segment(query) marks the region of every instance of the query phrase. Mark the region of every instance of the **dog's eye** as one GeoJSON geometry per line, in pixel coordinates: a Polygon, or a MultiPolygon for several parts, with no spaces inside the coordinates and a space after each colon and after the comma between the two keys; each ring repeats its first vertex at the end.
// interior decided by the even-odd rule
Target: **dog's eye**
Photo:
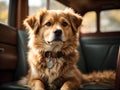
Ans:
{"type": "Polygon", "coordinates": [[[53,24],[51,22],[47,22],[45,25],[50,26],[53,24]]]}
{"type": "Polygon", "coordinates": [[[66,27],[68,24],[68,23],[64,21],[63,23],[62,21],[62,26],[66,27]]]}

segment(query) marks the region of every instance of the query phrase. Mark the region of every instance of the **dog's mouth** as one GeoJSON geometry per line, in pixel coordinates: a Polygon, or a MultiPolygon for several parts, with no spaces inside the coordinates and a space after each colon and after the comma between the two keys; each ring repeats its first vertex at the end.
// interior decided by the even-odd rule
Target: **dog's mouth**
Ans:
{"type": "Polygon", "coordinates": [[[58,40],[59,39],[55,39],[52,41],[47,41],[47,44],[53,45],[54,44],[59,44],[65,42],[60,39],[58,40]]]}
{"type": "Polygon", "coordinates": [[[61,42],[59,41],[63,42],[62,41],[61,37],[57,37],[52,41],[61,42]]]}
{"type": "Polygon", "coordinates": [[[63,42],[62,37],[58,35],[59,36],[53,36],[55,37],[51,40],[46,42],[49,44],[61,44],[59,43],[63,42]]]}

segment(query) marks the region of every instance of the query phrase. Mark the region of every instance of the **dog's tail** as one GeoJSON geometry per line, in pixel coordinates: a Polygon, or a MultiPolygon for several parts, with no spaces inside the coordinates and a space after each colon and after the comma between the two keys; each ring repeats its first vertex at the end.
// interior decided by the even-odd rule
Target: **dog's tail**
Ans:
{"type": "Polygon", "coordinates": [[[115,85],[115,78],[116,74],[115,71],[104,71],[102,72],[95,72],[88,74],[82,74],[82,80],[83,78],[82,83],[82,85],[89,84],[95,84],[104,85],[112,87],[116,86],[115,85]]]}

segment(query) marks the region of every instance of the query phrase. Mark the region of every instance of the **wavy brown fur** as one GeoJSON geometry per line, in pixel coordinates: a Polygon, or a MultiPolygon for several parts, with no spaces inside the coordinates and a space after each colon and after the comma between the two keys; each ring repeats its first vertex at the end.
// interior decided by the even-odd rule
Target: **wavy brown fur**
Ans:
{"type": "Polygon", "coordinates": [[[29,70],[27,76],[20,80],[19,83],[21,85],[30,87],[33,90],[47,90],[45,89],[56,90],[57,86],[58,88],[59,86],[60,90],[76,90],[83,84],[94,82],[104,84],[110,84],[110,85],[114,83],[114,78],[115,76],[113,72],[109,71],[104,72],[100,73],[95,72],[89,75],[87,75],[81,74],[80,69],[79,71],[76,64],[79,57],[79,52],[78,54],[77,48],[79,44],[79,27],[81,26],[82,18],[81,16],[75,13],[74,12],[72,9],[67,9],[63,11],[57,10],[59,11],[51,10],[44,10],[42,9],[37,13],[25,19],[24,24],[28,30],[29,35],[29,39],[28,46],[29,47],[28,56],[29,70]],[[44,57],[44,52],[46,52],[47,51],[51,51],[55,53],[59,51],[65,54],[66,55],[60,58],[52,58],[54,63],[54,65],[52,68],[48,68],[46,65],[47,62],[46,59],[49,59],[44,57]],[[54,32],[57,28],[58,30],[58,28],[62,30],[62,35],[63,33],[62,39],[63,40],[58,42],[56,41],[50,41],[55,38],[50,36],[54,34],[54,32]],[[47,26],[46,22],[51,22],[53,23],[49,25],[51,26],[47,26]],[[63,22],[66,22],[67,24],[66,26],[62,26],[63,22]]]}
{"type": "Polygon", "coordinates": [[[105,71],[101,72],[95,72],[88,74],[82,74],[82,80],[83,78],[82,82],[83,80],[82,85],[82,86],[88,84],[94,84],[103,85],[111,87],[115,87],[115,75],[116,77],[115,71],[105,71]]]}

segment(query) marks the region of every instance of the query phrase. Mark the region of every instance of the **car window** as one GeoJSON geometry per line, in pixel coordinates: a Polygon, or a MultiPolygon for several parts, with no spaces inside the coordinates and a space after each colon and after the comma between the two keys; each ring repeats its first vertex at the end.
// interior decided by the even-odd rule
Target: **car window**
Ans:
{"type": "Polygon", "coordinates": [[[95,33],[97,29],[96,28],[96,12],[92,11],[88,12],[83,16],[82,26],[81,29],[81,33],[95,33]]]}
{"type": "Polygon", "coordinates": [[[9,0],[0,0],[0,22],[6,24],[8,24],[8,17],[9,5],[9,0]]]}
{"type": "Polygon", "coordinates": [[[55,10],[60,9],[58,10],[63,10],[68,6],[66,6],[55,0],[50,0],[50,9],[54,9],[55,10]]]}
{"type": "Polygon", "coordinates": [[[101,11],[100,16],[100,28],[101,32],[111,32],[120,31],[120,9],[116,10],[109,10],[101,11]]]}
{"type": "Polygon", "coordinates": [[[29,2],[28,1],[29,7],[29,15],[30,15],[38,11],[39,10],[41,9],[39,8],[45,8],[46,10],[46,5],[47,1],[46,3],[47,0],[28,0],[29,2]]]}
{"type": "Polygon", "coordinates": [[[29,3],[29,15],[30,15],[36,12],[41,8],[48,9],[46,8],[56,10],[58,9],[63,10],[68,6],[66,6],[55,0],[49,0],[49,3],[48,0],[29,0],[28,5],[29,3]]]}

